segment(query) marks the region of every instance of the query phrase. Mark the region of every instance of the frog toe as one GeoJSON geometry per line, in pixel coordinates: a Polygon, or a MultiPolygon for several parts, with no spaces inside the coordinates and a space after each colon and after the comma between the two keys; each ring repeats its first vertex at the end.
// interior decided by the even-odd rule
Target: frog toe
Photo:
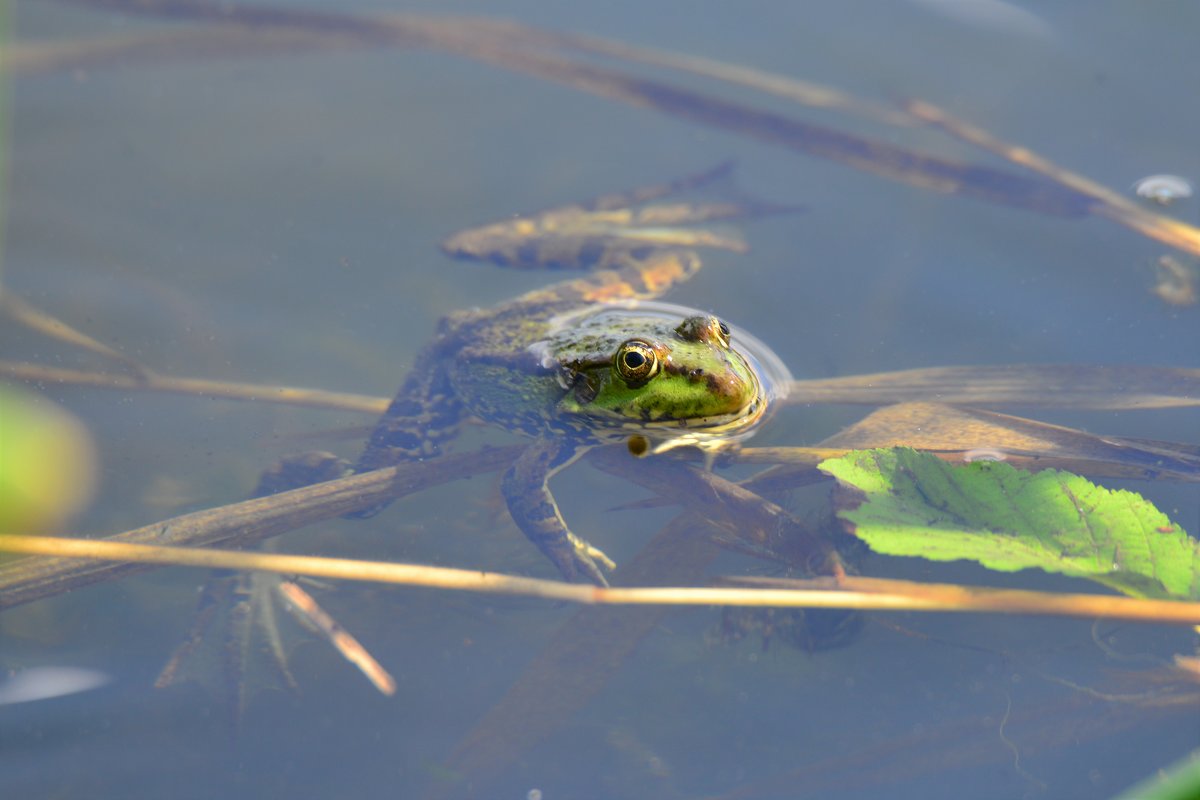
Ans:
{"type": "Polygon", "coordinates": [[[603,587],[609,586],[601,568],[610,569],[616,567],[605,554],[568,531],[562,536],[536,542],[542,552],[554,565],[564,580],[571,582],[586,582],[603,587]]]}
{"type": "Polygon", "coordinates": [[[608,583],[600,567],[611,572],[617,566],[604,552],[571,533],[568,533],[568,538],[573,548],[572,568],[575,575],[581,577],[598,586],[607,587],[608,583]]]}

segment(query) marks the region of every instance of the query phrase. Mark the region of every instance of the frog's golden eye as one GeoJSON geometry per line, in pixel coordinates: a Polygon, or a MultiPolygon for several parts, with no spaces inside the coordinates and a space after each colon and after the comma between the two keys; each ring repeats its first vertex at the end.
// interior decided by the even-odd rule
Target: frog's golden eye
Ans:
{"type": "Polygon", "coordinates": [[[621,345],[616,352],[614,358],[614,366],[621,378],[631,387],[635,387],[644,383],[654,377],[658,372],[660,365],[658,356],[655,350],[647,343],[639,340],[630,340],[621,345]]]}

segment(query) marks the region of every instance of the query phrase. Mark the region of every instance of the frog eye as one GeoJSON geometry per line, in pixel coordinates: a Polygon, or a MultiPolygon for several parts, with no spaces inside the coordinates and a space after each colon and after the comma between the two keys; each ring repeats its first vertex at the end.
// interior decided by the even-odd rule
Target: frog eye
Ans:
{"type": "Polygon", "coordinates": [[[730,330],[727,324],[712,316],[702,315],[695,315],[684,319],[675,331],[684,341],[714,344],[728,349],[730,345],[730,330]]]}
{"type": "Polygon", "coordinates": [[[646,382],[656,375],[660,366],[658,356],[654,349],[648,344],[639,340],[630,340],[619,347],[614,357],[614,366],[621,378],[630,386],[636,386],[646,382]]]}

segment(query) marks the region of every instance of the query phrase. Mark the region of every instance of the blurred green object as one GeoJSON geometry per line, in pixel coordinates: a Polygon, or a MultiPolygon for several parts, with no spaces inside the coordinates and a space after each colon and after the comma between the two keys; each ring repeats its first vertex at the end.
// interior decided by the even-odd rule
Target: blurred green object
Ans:
{"type": "MultiPolygon", "coordinates": [[[[9,79],[5,66],[4,58],[0,57],[0,281],[3,276],[2,265],[6,242],[5,230],[7,218],[8,156],[10,124],[9,112],[10,106],[10,94],[9,79]]],[[[10,17],[9,3],[5,0],[0,0],[0,52],[4,49],[11,38],[9,25],[10,17]]],[[[4,290],[0,283],[0,291],[4,290]]]]}
{"type": "Polygon", "coordinates": [[[91,436],[79,420],[47,398],[6,385],[0,385],[0,533],[41,532],[57,530],[92,497],[96,476],[96,456],[91,436]]]}
{"type": "Polygon", "coordinates": [[[1135,785],[1111,800],[1200,800],[1200,751],[1194,751],[1153,776],[1135,785]]]}

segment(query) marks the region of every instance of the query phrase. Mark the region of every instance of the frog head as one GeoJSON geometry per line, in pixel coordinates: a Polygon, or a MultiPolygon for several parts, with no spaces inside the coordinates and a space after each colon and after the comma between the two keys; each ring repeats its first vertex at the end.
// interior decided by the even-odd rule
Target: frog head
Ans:
{"type": "Polygon", "coordinates": [[[624,331],[628,335],[608,353],[594,352],[589,359],[564,364],[569,390],[558,406],[561,413],[586,417],[593,426],[611,431],[616,436],[639,434],[662,440],[687,439],[678,443],[697,444],[716,437],[729,438],[732,433],[745,430],[761,417],[766,405],[762,381],[748,358],[732,345],[729,327],[713,316],[697,314],[685,317],[672,328],[659,324],[629,324],[624,331]]]}

